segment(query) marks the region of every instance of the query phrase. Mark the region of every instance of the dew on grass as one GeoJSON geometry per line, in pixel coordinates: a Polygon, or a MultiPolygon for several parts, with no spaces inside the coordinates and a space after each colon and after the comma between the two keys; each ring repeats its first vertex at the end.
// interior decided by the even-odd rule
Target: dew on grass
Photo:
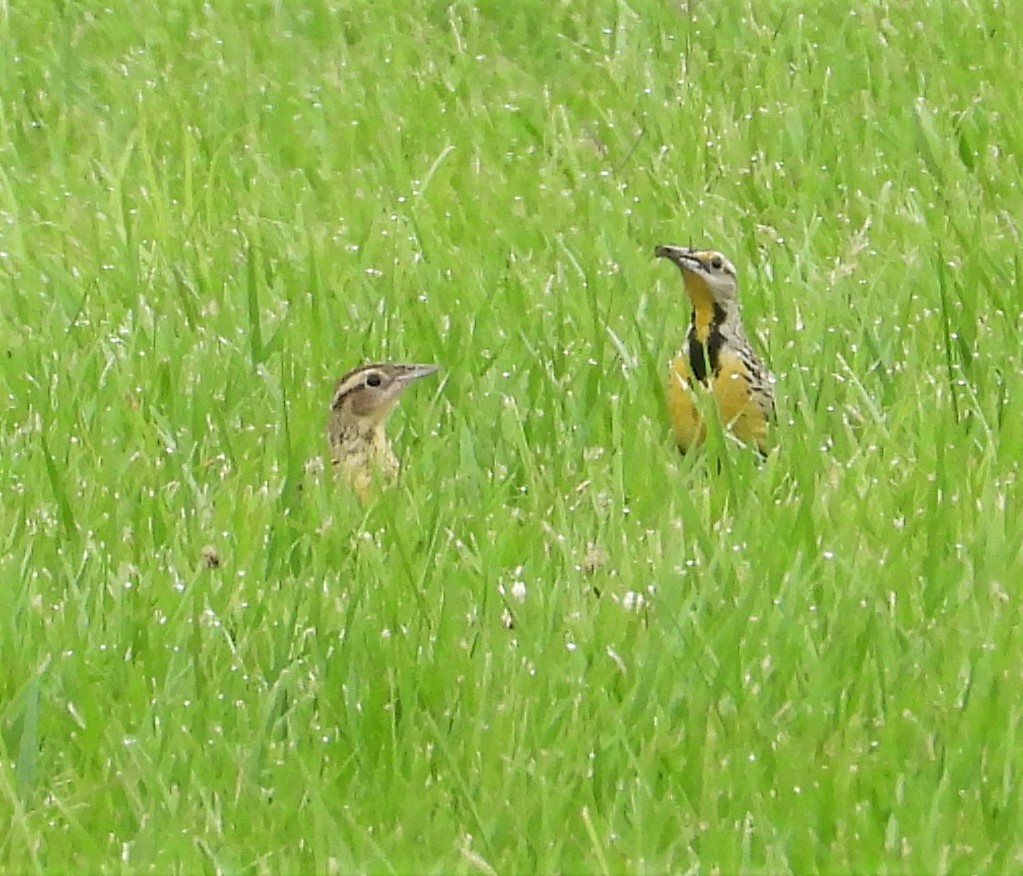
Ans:
{"type": "Polygon", "coordinates": [[[624,609],[628,611],[637,611],[643,608],[647,601],[643,594],[640,592],[629,590],[622,597],[621,603],[624,609]]]}

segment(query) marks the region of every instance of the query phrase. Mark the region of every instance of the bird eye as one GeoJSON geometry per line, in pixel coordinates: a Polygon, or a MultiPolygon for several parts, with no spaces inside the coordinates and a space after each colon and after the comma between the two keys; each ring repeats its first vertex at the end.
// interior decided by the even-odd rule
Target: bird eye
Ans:
{"type": "Polygon", "coordinates": [[[381,374],[374,372],[368,375],[366,379],[366,384],[371,387],[379,387],[382,382],[381,374]]]}
{"type": "Polygon", "coordinates": [[[711,258],[711,264],[712,268],[716,269],[720,269],[722,267],[723,263],[721,256],[716,255],[711,258]]]}

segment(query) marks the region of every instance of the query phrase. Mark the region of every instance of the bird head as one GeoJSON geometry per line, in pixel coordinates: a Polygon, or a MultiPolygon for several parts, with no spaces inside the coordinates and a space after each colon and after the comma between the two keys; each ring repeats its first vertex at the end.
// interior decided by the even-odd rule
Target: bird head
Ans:
{"type": "Polygon", "coordinates": [[[421,364],[374,363],[357,367],[340,378],[336,383],[331,408],[335,414],[373,428],[383,423],[404,390],[411,382],[434,373],[439,369],[437,365],[421,364]]]}
{"type": "Polygon", "coordinates": [[[716,305],[727,313],[735,310],[738,290],[736,268],[723,254],[714,250],[667,245],[656,246],[655,257],[668,259],[677,265],[682,273],[685,288],[696,307],[716,305]]]}

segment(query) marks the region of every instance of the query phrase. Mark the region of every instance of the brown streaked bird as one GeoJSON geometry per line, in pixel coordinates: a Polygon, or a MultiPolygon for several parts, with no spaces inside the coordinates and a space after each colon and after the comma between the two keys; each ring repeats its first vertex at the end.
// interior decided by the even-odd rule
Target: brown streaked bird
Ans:
{"type": "Polygon", "coordinates": [[[360,366],[348,372],[336,382],[327,431],[333,465],[354,488],[360,499],[368,499],[374,472],[378,471],[390,478],[397,476],[399,464],[385,433],[386,420],[404,390],[411,382],[436,372],[439,366],[426,364],[373,363],[360,366]]]}
{"type": "Polygon", "coordinates": [[[654,256],[668,259],[677,265],[682,274],[684,288],[692,304],[692,317],[685,344],[670,364],[667,386],[667,399],[674,438],[681,452],[700,445],[705,438],[706,428],[695,394],[699,390],[709,391],[714,397],[722,425],[743,444],[753,446],[764,456],[768,449],[767,434],[769,422],[774,417],[774,401],[770,375],[750,345],[742,325],[738,300],[738,286],[735,266],[721,252],[676,246],[657,246],[654,256]]]}

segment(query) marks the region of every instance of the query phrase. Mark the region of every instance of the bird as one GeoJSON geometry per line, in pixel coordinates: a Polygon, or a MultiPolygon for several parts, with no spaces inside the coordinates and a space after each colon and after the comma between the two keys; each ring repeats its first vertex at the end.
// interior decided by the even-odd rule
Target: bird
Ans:
{"type": "Polygon", "coordinates": [[[369,499],[374,474],[378,472],[391,480],[397,476],[400,466],[386,435],[385,426],[388,416],[409,384],[438,371],[440,366],[428,364],[372,363],[356,367],[337,380],[331,402],[327,434],[332,463],[336,472],[342,475],[363,502],[369,499]]]}
{"type": "Polygon", "coordinates": [[[655,256],[673,262],[681,271],[684,289],[692,304],[691,323],[683,346],[670,363],[667,384],[667,399],[673,435],[679,450],[684,453],[702,444],[707,428],[696,396],[699,391],[708,391],[713,395],[721,424],[744,445],[753,446],[762,457],[767,455],[769,422],[774,419],[775,405],[771,379],[767,369],[750,344],[743,328],[739,307],[737,274],[734,265],[720,251],[662,244],[655,248],[655,256]]]}

